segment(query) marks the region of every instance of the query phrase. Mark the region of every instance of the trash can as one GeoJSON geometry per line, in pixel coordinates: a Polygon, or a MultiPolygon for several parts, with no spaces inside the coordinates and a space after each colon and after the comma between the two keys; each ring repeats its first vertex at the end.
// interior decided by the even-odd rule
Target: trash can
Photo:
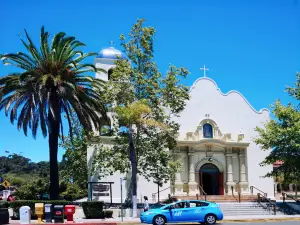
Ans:
{"type": "Polygon", "coordinates": [[[54,223],[64,223],[64,206],[62,205],[55,205],[53,211],[54,209],[53,214],[54,223]]]}
{"type": "Polygon", "coordinates": [[[65,213],[67,217],[67,222],[73,222],[73,216],[75,212],[75,205],[66,205],[65,208],[65,213]]]}
{"type": "Polygon", "coordinates": [[[9,224],[9,213],[8,208],[0,208],[0,224],[9,224]]]}
{"type": "Polygon", "coordinates": [[[20,224],[30,224],[31,222],[31,210],[29,206],[23,206],[19,209],[20,219],[20,224]]]}
{"type": "Polygon", "coordinates": [[[52,223],[52,204],[45,204],[45,222],[48,223],[52,223]]]}

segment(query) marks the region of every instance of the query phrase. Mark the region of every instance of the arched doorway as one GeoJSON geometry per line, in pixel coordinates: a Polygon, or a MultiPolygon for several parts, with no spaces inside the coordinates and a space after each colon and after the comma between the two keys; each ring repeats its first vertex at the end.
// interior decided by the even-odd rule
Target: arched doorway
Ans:
{"type": "Polygon", "coordinates": [[[223,180],[223,173],[220,172],[217,166],[211,163],[205,163],[205,164],[201,166],[199,176],[200,185],[206,193],[208,195],[223,195],[224,193],[223,180]]]}

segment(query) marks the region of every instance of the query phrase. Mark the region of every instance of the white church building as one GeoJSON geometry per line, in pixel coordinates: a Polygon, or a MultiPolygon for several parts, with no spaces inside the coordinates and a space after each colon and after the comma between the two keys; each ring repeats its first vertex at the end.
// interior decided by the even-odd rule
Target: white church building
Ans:
{"type": "MultiPolygon", "coordinates": [[[[264,175],[273,169],[271,165],[263,167],[259,165],[269,153],[269,151],[262,151],[259,146],[254,143],[253,139],[257,134],[254,130],[256,126],[261,126],[270,119],[270,113],[268,109],[255,110],[240,92],[233,90],[227,93],[223,93],[214,80],[205,76],[206,70],[204,66],[204,77],[195,80],[189,91],[190,99],[179,117],[174,118],[181,126],[177,137],[177,148],[170,150],[175,160],[179,160],[182,166],[181,171],[176,174],[174,187],[169,183],[160,188],[160,200],[167,199],[169,194],[182,199],[187,198],[196,198],[197,194],[201,197],[205,193],[209,196],[228,196],[240,194],[244,197],[264,192],[269,198],[274,198],[274,183],[272,178],[263,178],[264,175]]],[[[113,176],[109,176],[99,180],[97,174],[88,177],[89,185],[89,199],[94,199],[118,203],[125,200],[129,181],[123,180],[126,175],[116,172],[113,176]]],[[[110,47],[101,51],[95,60],[96,67],[106,69],[109,74],[97,73],[96,77],[107,81],[109,79],[110,69],[114,67],[114,62],[117,54],[121,57],[127,57],[116,48],[110,47]]],[[[157,202],[157,185],[139,176],[137,194],[138,201],[142,202],[143,196],[148,196],[149,201],[157,202]]],[[[87,151],[88,167],[90,172],[95,147],[90,146],[87,151]]],[[[112,145],[112,137],[103,137],[104,143],[112,145]]]]}

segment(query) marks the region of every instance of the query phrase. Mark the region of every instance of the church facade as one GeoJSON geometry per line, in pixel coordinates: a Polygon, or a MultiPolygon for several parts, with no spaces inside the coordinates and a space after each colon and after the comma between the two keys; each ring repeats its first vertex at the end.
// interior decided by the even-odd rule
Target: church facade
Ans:
{"type": "MultiPolygon", "coordinates": [[[[239,91],[231,91],[225,94],[220,90],[215,81],[207,77],[203,77],[196,80],[190,89],[190,100],[186,103],[186,107],[179,117],[173,119],[181,125],[177,137],[177,147],[170,150],[174,160],[179,160],[182,166],[180,171],[176,174],[174,186],[169,183],[160,188],[160,200],[167,198],[169,194],[179,197],[200,195],[204,193],[208,195],[228,195],[240,193],[244,195],[251,195],[250,187],[254,185],[253,194],[258,190],[265,192],[270,198],[274,197],[274,183],[272,178],[263,178],[264,175],[272,170],[272,166],[266,166],[262,167],[259,165],[269,153],[269,151],[263,151],[253,142],[253,138],[258,134],[254,131],[256,126],[261,126],[270,119],[270,113],[268,109],[255,110],[239,91]]],[[[127,175],[116,172],[113,176],[109,176],[99,180],[97,174],[88,177],[89,183],[89,198],[115,202],[119,202],[125,199],[130,180],[123,180],[127,175]],[[101,185],[107,185],[107,194],[95,194],[101,185]]],[[[142,177],[138,177],[138,201],[142,201],[142,196],[148,196],[149,201],[157,202],[157,185],[148,181],[142,177]]],[[[102,54],[100,58],[96,59],[96,66],[109,70],[113,65],[112,60],[102,54]],[[109,66],[102,67],[107,62],[109,66]]],[[[88,149],[88,166],[90,172],[94,149],[91,145],[88,149]]],[[[104,137],[104,142],[108,145],[112,145],[111,137],[104,137]]],[[[95,76],[107,80],[105,73],[95,76]]]]}

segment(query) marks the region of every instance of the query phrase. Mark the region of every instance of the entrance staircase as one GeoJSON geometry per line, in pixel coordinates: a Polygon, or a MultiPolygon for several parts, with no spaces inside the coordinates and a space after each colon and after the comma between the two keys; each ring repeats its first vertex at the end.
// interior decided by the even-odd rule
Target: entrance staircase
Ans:
{"type": "MultiPolygon", "coordinates": [[[[228,195],[206,195],[206,200],[208,201],[220,203],[223,202],[237,202],[239,201],[238,196],[228,195]]],[[[197,196],[173,196],[173,198],[184,200],[197,200],[197,199],[201,200],[205,200],[205,195],[202,195],[198,196],[198,199],[197,196]]],[[[257,195],[244,195],[240,196],[240,202],[256,202],[257,200],[257,195]]]]}
{"type": "MultiPolygon", "coordinates": [[[[215,202],[219,204],[224,216],[236,216],[259,215],[274,215],[274,211],[272,207],[268,207],[269,202],[258,202],[258,198],[257,195],[242,195],[238,200],[238,196],[230,195],[207,195],[206,198],[207,201],[215,202]]],[[[201,195],[201,196],[187,196],[172,196],[175,198],[182,200],[205,200],[205,196],[201,195]]],[[[285,214],[277,209],[275,215],[283,215],[285,214]]]]}
{"type": "MultiPolygon", "coordinates": [[[[274,215],[274,212],[263,203],[251,202],[232,203],[226,202],[228,203],[218,203],[220,206],[220,208],[225,216],[237,216],[256,215],[274,215]]],[[[279,211],[276,211],[276,215],[283,215],[285,214],[279,211]]]]}

